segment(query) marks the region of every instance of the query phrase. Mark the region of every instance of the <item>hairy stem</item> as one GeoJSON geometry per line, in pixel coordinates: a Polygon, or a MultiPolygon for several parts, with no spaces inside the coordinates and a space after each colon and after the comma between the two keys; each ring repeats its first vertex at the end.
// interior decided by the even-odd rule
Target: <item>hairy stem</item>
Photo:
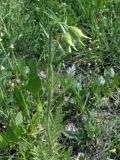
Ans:
{"type": "Polygon", "coordinates": [[[52,27],[50,27],[49,34],[49,42],[48,57],[48,101],[47,116],[47,127],[49,142],[50,147],[51,145],[50,130],[50,124],[49,126],[50,122],[50,114],[51,108],[52,94],[52,82],[53,84],[52,79],[52,73],[53,75],[52,71],[53,73],[52,62],[52,27]]]}

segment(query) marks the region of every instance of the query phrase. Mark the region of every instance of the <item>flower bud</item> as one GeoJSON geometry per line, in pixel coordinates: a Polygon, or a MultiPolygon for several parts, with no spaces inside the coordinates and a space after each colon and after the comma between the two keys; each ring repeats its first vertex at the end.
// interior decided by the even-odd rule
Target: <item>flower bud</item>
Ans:
{"type": "Polygon", "coordinates": [[[84,45],[81,40],[82,37],[85,38],[91,39],[90,38],[83,34],[83,33],[79,28],[72,26],[70,26],[70,30],[76,40],[83,45],[84,45]]]}
{"type": "Polygon", "coordinates": [[[77,49],[76,49],[74,44],[73,43],[72,37],[71,36],[69,32],[64,32],[63,35],[63,39],[68,46],[68,49],[70,53],[71,51],[71,47],[75,50],[77,51],[77,49]]]}

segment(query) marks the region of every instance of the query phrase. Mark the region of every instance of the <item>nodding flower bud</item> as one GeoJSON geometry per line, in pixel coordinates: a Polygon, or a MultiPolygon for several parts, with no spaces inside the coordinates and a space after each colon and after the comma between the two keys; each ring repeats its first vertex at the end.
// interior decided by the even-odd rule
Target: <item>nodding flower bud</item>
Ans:
{"type": "Polygon", "coordinates": [[[73,44],[71,34],[70,36],[69,32],[65,32],[64,34],[63,32],[63,38],[66,43],[70,46],[74,45],[73,44]]]}
{"type": "Polygon", "coordinates": [[[72,26],[69,27],[71,33],[72,33],[74,37],[77,41],[83,45],[84,45],[81,40],[82,36],[84,38],[92,39],[88,37],[84,34],[83,33],[79,28],[72,26]]]}
{"type": "Polygon", "coordinates": [[[72,37],[71,36],[69,32],[64,32],[63,35],[63,39],[68,46],[68,49],[70,53],[71,51],[71,47],[75,50],[77,51],[77,49],[76,49],[74,44],[73,43],[72,37]]]}

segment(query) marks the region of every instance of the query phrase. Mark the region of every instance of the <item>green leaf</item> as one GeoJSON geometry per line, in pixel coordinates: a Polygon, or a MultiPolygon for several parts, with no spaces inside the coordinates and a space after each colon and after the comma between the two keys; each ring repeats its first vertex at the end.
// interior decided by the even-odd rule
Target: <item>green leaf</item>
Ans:
{"type": "Polygon", "coordinates": [[[65,131],[61,132],[65,135],[64,136],[70,139],[75,140],[77,141],[78,139],[77,134],[65,131]]]}
{"type": "Polygon", "coordinates": [[[27,88],[35,98],[38,98],[39,97],[39,93],[42,91],[41,82],[40,78],[39,77],[37,72],[37,68],[38,68],[36,59],[32,59],[29,63],[30,71],[28,78],[28,83],[27,88]]]}
{"type": "Polygon", "coordinates": [[[23,117],[21,112],[18,112],[18,113],[15,119],[16,125],[21,125],[23,122],[23,117]]]}
{"type": "Polygon", "coordinates": [[[38,67],[37,60],[34,58],[29,61],[29,65],[30,73],[29,74],[31,78],[33,75],[33,77],[37,75],[37,69],[38,67]]]}
{"type": "Polygon", "coordinates": [[[29,147],[27,142],[21,141],[19,143],[19,148],[20,152],[26,152],[27,151],[29,147]]]}
{"type": "Polygon", "coordinates": [[[18,138],[18,137],[15,132],[16,130],[15,131],[15,126],[8,126],[6,129],[6,136],[8,140],[13,142],[17,142],[18,138]]]}
{"type": "Polygon", "coordinates": [[[112,87],[113,89],[119,86],[120,84],[119,77],[120,76],[116,73],[114,77],[114,82],[113,80],[112,87]]]}
{"type": "Polygon", "coordinates": [[[22,125],[19,125],[15,126],[15,130],[14,128],[15,132],[14,130],[16,137],[20,138],[19,137],[23,136],[24,130],[22,125]]]}
{"type": "Polygon", "coordinates": [[[26,102],[23,94],[21,88],[15,87],[14,90],[14,98],[16,102],[16,104],[17,106],[22,108],[23,112],[23,116],[28,117],[29,115],[29,110],[28,106],[26,102]]]}
{"type": "Polygon", "coordinates": [[[31,92],[33,96],[37,98],[38,97],[41,90],[41,81],[39,77],[40,76],[36,76],[34,77],[30,77],[28,81],[28,84],[27,89],[31,92]]]}
{"type": "Polygon", "coordinates": [[[5,136],[0,134],[0,148],[3,148],[8,146],[8,142],[6,137],[5,136]]]}
{"type": "Polygon", "coordinates": [[[19,63],[18,61],[18,66],[21,76],[23,76],[25,79],[27,75],[26,74],[26,68],[25,63],[25,59],[20,59],[19,63]]]}

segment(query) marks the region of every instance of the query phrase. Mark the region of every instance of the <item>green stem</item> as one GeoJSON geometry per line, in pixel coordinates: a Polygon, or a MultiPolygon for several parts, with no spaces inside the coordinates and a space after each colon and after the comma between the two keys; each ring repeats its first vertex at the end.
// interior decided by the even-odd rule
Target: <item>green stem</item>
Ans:
{"type": "Polygon", "coordinates": [[[51,107],[52,93],[52,73],[53,75],[52,70],[53,70],[52,67],[52,27],[50,27],[49,36],[49,46],[48,61],[48,111],[47,109],[48,117],[49,117],[51,107]]]}
{"type": "Polygon", "coordinates": [[[51,142],[50,131],[50,114],[51,108],[52,94],[52,82],[53,84],[52,80],[52,76],[53,72],[52,69],[53,71],[52,66],[52,27],[51,25],[49,32],[49,42],[48,57],[48,101],[47,116],[47,129],[49,141],[49,145],[51,146],[51,142]]]}

